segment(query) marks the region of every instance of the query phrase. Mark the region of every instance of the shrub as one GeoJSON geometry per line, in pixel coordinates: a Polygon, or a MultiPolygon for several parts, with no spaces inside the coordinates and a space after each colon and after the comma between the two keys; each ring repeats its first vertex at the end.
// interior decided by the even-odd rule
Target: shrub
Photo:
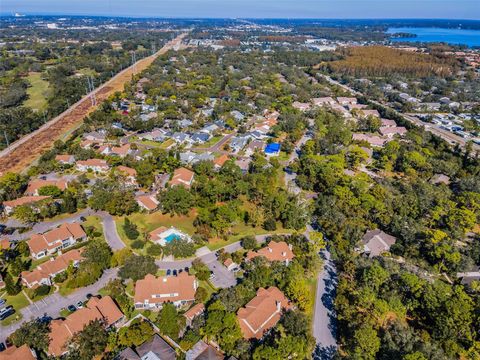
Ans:
{"type": "Polygon", "coordinates": [[[267,218],[264,223],[263,226],[264,229],[270,231],[275,231],[276,229],[276,224],[275,219],[271,218],[267,218]]]}
{"type": "Polygon", "coordinates": [[[141,249],[145,246],[145,242],[141,240],[135,240],[135,241],[131,243],[131,247],[134,249],[141,249]]]}
{"type": "Polygon", "coordinates": [[[43,285],[38,286],[35,290],[33,294],[34,296],[35,297],[48,295],[50,291],[50,286],[46,285],[43,284],[43,285]]]}
{"type": "Polygon", "coordinates": [[[241,239],[241,244],[243,248],[247,250],[251,250],[255,248],[257,244],[256,240],[254,236],[246,236],[241,239]]]}
{"type": "Polygon", "coordinates": [[[147,254],[153,256],[158,256],[162,254],[162,246],[158,244],[151,244],[147,249],[147,254]]]}
{"type": "Polygon", "coordinates": [[[136,225],[133,223],[127,218],[126,217],[123,226],[123,228],[127,237],[131,240],[134,240],[138,238],[139,234],[139,232],[136,225]]]}

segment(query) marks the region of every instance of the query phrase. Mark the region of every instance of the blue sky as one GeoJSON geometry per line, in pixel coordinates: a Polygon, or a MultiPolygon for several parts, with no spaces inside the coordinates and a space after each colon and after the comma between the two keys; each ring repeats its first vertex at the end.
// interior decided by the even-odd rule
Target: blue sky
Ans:
{"type": "Polygon", "coordinates": [[[0,14],[18,12],[30,14],[95,15],[149,17],[222,17],[279,18],[438,18],[461,19],[480,19],[480,0],[0,0],[0,14]]]}

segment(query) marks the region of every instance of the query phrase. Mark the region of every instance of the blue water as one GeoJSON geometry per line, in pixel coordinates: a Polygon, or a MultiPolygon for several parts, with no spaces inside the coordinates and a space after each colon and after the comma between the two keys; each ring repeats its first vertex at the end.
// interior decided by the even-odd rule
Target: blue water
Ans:
{"type": "Polygon", "coordinates": [[[167,243],[172,241],[175,240],[179,240],[182,238],[177,234],[171,234],[166,237],[165,236],[165,240],[167,243]]]}
{"type": "Polygon", "coordinates": [[[409,33],[416,34],[418,37],[410,38],[395,38],[391,40],[395,42],[441,42],[458,45],[466,45],[470,47],[480,46],[480,30],[453,29],[439,28],[427,28],[405,27],[399,28],[389,28],[386,32],[390,34],[395,33],[409,33]]]}

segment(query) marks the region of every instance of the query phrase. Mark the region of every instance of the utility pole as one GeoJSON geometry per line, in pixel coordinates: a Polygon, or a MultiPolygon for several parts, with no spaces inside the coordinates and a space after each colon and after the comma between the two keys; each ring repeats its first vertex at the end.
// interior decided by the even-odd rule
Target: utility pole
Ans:
{"type": "Polygon", "coordinates": [[[88,91],[86,92],[91,94],[90,97],[92,105],[93,106],[97,105],[96,96],[94,92],[95,88],[94,87],[93,78],[89,77],[87,77],[88,91]]]}
{"type": "Polygon", "coordinates": [[[136,71],[136,54],[134,50],[132,53],[132,59],[133,71],[133,75],[135,75],[136,71]]]}

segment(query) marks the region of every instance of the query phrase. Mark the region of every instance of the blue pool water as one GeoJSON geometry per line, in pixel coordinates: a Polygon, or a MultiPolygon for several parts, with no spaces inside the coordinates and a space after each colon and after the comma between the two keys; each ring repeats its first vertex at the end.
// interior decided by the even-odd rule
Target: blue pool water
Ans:
{"type": "Polygon", "coordinates": [[[389,28],[387,31],[388,34],[399,33],[410,33],[418,36],[411,38],[398,38],[390,39],[394,42],[441,42],[458,45],[466,45],[470,47],[480,46],[480,30],[455,29],[437,28],[397,27],[399,28],[389,28]]]}
{"type": "Polygon", "coordinates": [[[175,233],[171,234],[166,237],[165,236],[165,240],[167,243],[172,241],[175,240],[179,240],[182,238],[177,234],[173,234],[175,233]]]}

